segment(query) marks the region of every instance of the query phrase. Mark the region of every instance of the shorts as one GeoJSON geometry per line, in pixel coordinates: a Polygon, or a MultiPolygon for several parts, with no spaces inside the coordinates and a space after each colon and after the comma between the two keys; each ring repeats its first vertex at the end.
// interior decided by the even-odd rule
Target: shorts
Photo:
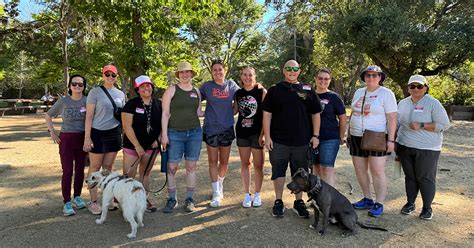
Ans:
{"type": "MultiPolygon", "coordinates": [[[[135,157],[138,157],[138,154],[135,149],[125,148],[123,148],[123,152],[128,155],[135,157]]],[[[149,149],[151,150],[147,150],[144,152],[148,155],[151,155],[153,153],[153,149],[149,149]]]]}
{"type": "Polygon", "coordinates": [[[264,149],[262,148],[264,147],[260,146],[259,141],[260,134],[256,134],[248,137],[242,138],[237,138],[237,140],[236,142],[238,147],[249,147],[255,149],[264,149]]]}
{"type": "Polygon", "coordinates": [[[91,131],[91,138],[93,143],[93,147],[90,152],[93,153],[99,153],[97,154],[112,152],[117,152],[122,149],[122,136],[121,129],[120,125],[116,127],[108,130],[100,130],[92,128],[91,131]]]}
{"type": "Polygon", "coordinates": [[[288,163],[290,163],[290,170],[292,176],[299,168],[303,168],[308,172],[308,167],[310,163],[311,158],[309,152],[310,150],[308,145],[298,146],[289,146],[277,143],[273,143],[273,149],[269,152],[269,156],[270,162],[272,166],[272,175],[271,180],[274,180],[280,177],[286,177],[286,172],[288,167],[288,163]]]}
{"type": "Polygon", "coordinates": [[[202,144],[202,138],[203,136],[201,127],[196,128],[184,131],[179,131],[174,129],[168,128],[169,147],[168,148],[168,162],[173,163],[179,163],[184,156],[185,160],[190,161],[195,161],[199,160],[200,153],[202,144]]]}
{"type": "Polygon", "coordinates": [[[208,145],[212,147],[225,147],[230,146],[235,138],[234,128],[232,127],[231,127],[227,129],[220,133],[211,135],[203,134],[203,141],[208,145]]]}
{"type": "Polygon", "coordinates": [[[319,153],[317,155],[313,153],[312,154],[312,164],[315,165],[319,165],[325,167],[334,167],[337,155],[339,150],[340,144],[340,139],[331,139],[329,140],[320,140],[320,142],[318,148],[319,153]]]}
{"type": "Polygon", "coordinates": [[[361,143],[362,137],[356,136],[352,136],[351,134],[349,142],[348,140],[350,153],[351,156],[366,157],[372,156],[373,157],[381,157],[386,156],[391,154],[384,151],[385,152],[380,152],[364,150],[361,147],[361,143]]]}

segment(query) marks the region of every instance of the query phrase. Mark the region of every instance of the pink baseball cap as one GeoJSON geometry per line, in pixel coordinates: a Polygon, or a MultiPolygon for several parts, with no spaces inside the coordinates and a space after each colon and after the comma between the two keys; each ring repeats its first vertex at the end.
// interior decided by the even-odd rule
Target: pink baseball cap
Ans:
{"type": "Polygon", "coordinates": [[[140,75],[142,76],[137,77],[134,82],[134,87],[137,88],[144,84],[151,84],[153,87],[153,83],[152,83],[150,78],[149,77],[145,75],[140,75]]]}
{"type": "Polygon", "coordinates": [[[105,73],[108,71],[110,71],[116,74],[117,74],[117,68],[113,65],[106,65],[105,67],[104,65],[103,72],[102,71],[103,75],[105,73]]]}

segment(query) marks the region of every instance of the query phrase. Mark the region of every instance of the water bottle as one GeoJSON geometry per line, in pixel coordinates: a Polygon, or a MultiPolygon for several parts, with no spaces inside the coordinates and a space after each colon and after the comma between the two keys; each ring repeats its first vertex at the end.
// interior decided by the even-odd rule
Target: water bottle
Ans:
{"type": "Polygon", "coordinates": [[[168,156],[168,149],[164,150],[161,150],[160,155],[161,153],[161,167],[160,171],[163,173],[167,173],[168,156]]]}

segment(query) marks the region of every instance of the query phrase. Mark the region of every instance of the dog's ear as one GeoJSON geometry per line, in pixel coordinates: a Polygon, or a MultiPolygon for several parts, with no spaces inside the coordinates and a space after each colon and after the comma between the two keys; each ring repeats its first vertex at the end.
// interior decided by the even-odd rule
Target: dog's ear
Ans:
{"type": "Polygon", "coordinates": [[[105,177],[109,175],[110,175],[111,172],[109,170],[105,169],[104,168],[101,172],[101,175],[105,177]]]}

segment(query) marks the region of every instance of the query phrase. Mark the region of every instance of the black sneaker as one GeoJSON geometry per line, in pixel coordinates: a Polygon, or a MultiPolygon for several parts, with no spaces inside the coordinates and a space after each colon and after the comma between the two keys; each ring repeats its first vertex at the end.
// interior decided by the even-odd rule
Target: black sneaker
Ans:
{"type": "Polygon", "coordinates": [[[407,202],[402,208],[401,210],[401,214],[409,215],[413,213],[415,210],[415,205],[416,204],[407,202]]]}
{"type": "Polygon", "coordinates": [[[433,208],[424,208],[423,206],[422,211],[419,216],[420,219],[427,220],[431,220],[433,216],[432,209],[433,208]]]}
{"type": "Polygon", "coordinates": [[[299,199],[301,200],[296,200],[294,201],[293,210],[299,217],[304,218],[309,218],[309,213],[306,208],[306,206],[303,200],[299,199]]]}
{"type": "Polygon", "coordinates": [[[278,218],[283,218],[284,216],[284,211],[285,209],[283,201],[281,199],[277,199],[274,204],[272,212],[273,217],[278,218]]]}
{"type": "Polygon", "coordinates": [[[173,209],[177,207],[178,205],[178,203],[176,199],[168,198],[165,208],[163,209],[163,213],[172,213],[173,209]]]}

